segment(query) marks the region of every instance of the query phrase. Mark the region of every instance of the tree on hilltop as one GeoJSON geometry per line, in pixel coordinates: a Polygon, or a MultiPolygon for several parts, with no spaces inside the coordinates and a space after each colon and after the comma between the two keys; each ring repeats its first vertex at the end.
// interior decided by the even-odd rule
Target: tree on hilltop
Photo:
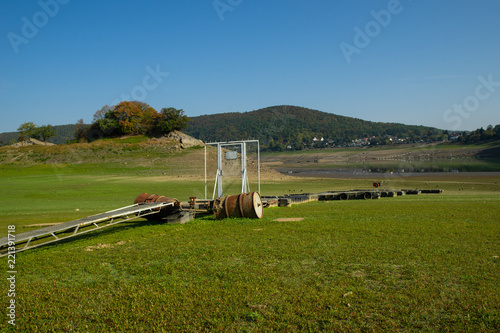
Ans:
{"type": "Polygon", "coordinates": [[[184,110],[180,109],[171,108],[171,107],[169,108],[164,108],[161,110],[158,125],[161,131],[167,133],[176,130],[181,131],[187,127],[189,123],[190,119],[184,115],[184,110]]]}
{"type": "Polygon", "coordinates": [[[38,128],[36,132],[37,136],[38,137],[45,142],[49,139],[55,136],[56,136],[56,134],[55,130],[52,125],[48,124],[50,125],[45,125],[38,128]]]}
{"type": "Polygon", "coordinates": [[[21,124],[18,129],[20,137],[20,141],[25,140],[23,139],[35,138],[37,134],[37,130],[38,126],[32,122],[28,122],[21,124]]]}
{"type": "Polygon", "coordinates": [[[93,140],[100,137],[108,137],[129,134],[135,135],[139,134],[148,135],[158,135],[165,134],[174,130],[182,130],[187,127],[190,120],[184,113],[183,109],[167,108],[163,108],[159,114],[153,107],[146,103],[138,101],[124,101],[113,107],[105,106],[99,110],[94,114],[93,123],[87,128],[85,137],[89,140],[93,140]]]}
{"type": "Polygon", "coordinates": [[[93,118],[93,123],[94,123],[100,120],[105,119],[107,112],[108,112],[114,108],[109,106],[110,105],[105,105],[99,110],[94,113],[93,118]]]}
{"type": "Polygon", "coordinates": [[[75,139],[78,141],[86,138],[86,132],[89,126],[85,124],[83,119],[79,119],[75,125],[75,139]]]}
{"type": "Polygon", "coordinates": [[[96,139],[97,137],[118,135],[119,129],[118,123],[114,116],[113,111],[114,107],[112,107],[105,105],[93,115],[93,121],[87,135],[88,139],[96,139]]]}
{"type": "Polygon", "coordinates": [[[43,140],[45,142],[52,137],[57,136],[55,130],[52,125],[44,125],[39,127],[32,122],[27,122],[20,125],[18,129],[19,133],[19,141],[27,140],[31,138],[43,140]]]}
{"type": "Polygon", "coordinates": [[[139,134],[149,134],[154,132],[156,124],[160,115],[155,109],[146,103],[138,101],[135,101],[134,104],[140,109],[141,113],[141,117],[139,125],[139,134]]]}
{"type": "Polygon", "coordinates": [[[119,130],[124,134],[137,134],[141,133],[141,126],[143,115],[142,109],[137,104],[133,102],[126,102],[122,102],[115,107],[113,111],[113,115],[114,119],[118,122],[119,130]]]}

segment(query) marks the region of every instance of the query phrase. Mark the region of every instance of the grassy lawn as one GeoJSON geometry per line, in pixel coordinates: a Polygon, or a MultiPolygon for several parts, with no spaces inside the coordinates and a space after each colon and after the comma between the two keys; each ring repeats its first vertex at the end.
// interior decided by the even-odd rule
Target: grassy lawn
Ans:
{"type": "MultiPolygon", "coordinates": [[[[285,208],[265,209],[263,220],[235,219],[216,221],[210,216],[197,219],[185,225],[171,225],[142,221],[124,223],[68,241],[17,254],[16,260],[16,328],[23,332],[205,332],[321,331],[346,332],[360,331],[393,332],[407,331],[494,332],[500,331],[500,176],[465,176],[448,174],[441,177],[403,177],[389,180],[387,186],[397,188],[443,188],[444,195],[423,195],[363,201],[316,202],[285,208]],[[278,217],[304,217],[302,222],[274,222],[278,217]]],[[[183,200],[192,195],[203,197],[203,182],[199,180],[148,177],[144,167],[104,164],[84,164],[77,166],[55,166],[41,165],[24,168],[0,167],[0,230],[5,237],[8,225],[15,224],[17,232],[32,230],[22,225],[66,221],[131,204],[140,192],[164,194],[183,200]]],[[[284,180],[266,180],[261,186],[264,195],[372,187],[370,179],[310,179],[288,178],[284,180]]],[[[10,331],[5,314],[0,324],[0,331],[10,331]]],[[[5,281],[1,299],[5,307],[8,303],[5,281]]],[[[2,257],[3,267],[7,271],[7,259],[2,257]]]]}

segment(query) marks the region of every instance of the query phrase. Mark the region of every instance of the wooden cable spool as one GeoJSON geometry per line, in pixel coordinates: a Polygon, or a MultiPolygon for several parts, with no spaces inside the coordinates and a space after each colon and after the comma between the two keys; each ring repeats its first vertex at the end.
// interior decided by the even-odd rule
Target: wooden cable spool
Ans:
{"type": "Polygon", "coordinates": [[[216,219],[222,219],[230,217],[245,218],[257,218],[259,219],[263,217],[263,207],[262,200],[258,192],[252,192],[247,194],[243,193],[238,195],[234,195],[216,199],[214,206],[214,215],[216,219]]]}

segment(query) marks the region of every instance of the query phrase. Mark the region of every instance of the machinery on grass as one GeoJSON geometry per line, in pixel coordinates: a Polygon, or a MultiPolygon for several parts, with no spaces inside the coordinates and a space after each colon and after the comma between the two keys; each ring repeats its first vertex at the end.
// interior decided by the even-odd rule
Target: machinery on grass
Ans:
{"type": "Polygon", "coordinates": [[[238,195],[228,196],[211,200],[198,200],[192,196],[189,201],[181,202],[175,199],[160,195],[143,193],[136,197],[133,205],[128,206],[83,218],[68,222],[13,235],[10,234],[6,237],[0,238],[0,256],[23,251],[78,236],[93,231],[131,220],[143,218],[149,221],[161,221],[172,224],[183,224],[194,219],[198,215],[214,214],[215,219],[222,219],[230,217],[247,218],[263,218],[263,206],[261,197],[258,192],[252,192],[247,194],[243,193],[238,195]]]}

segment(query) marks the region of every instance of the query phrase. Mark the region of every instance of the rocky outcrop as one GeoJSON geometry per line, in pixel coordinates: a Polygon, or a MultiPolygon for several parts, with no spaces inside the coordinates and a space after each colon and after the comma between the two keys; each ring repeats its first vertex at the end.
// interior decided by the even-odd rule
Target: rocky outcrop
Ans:
{"type": "Polygon", "coordinates": [[[47,142],[44,142],[33,138],[29,138],[29,139],[12,144],[11,147],[19,147],[36,145],[51,146],[55,145],[55,144],[47,142]]]}
{"type": "Polygon", "coordinates": [[[197,146],[203,146],[206,144],[202,141],[194,138],[182,132],[178,131],[173,131],[166,135],[166,138],[172,140],[177,141],[180,143],[180,147],[184,149],[185,148],[187,148],[197,146]]]}

